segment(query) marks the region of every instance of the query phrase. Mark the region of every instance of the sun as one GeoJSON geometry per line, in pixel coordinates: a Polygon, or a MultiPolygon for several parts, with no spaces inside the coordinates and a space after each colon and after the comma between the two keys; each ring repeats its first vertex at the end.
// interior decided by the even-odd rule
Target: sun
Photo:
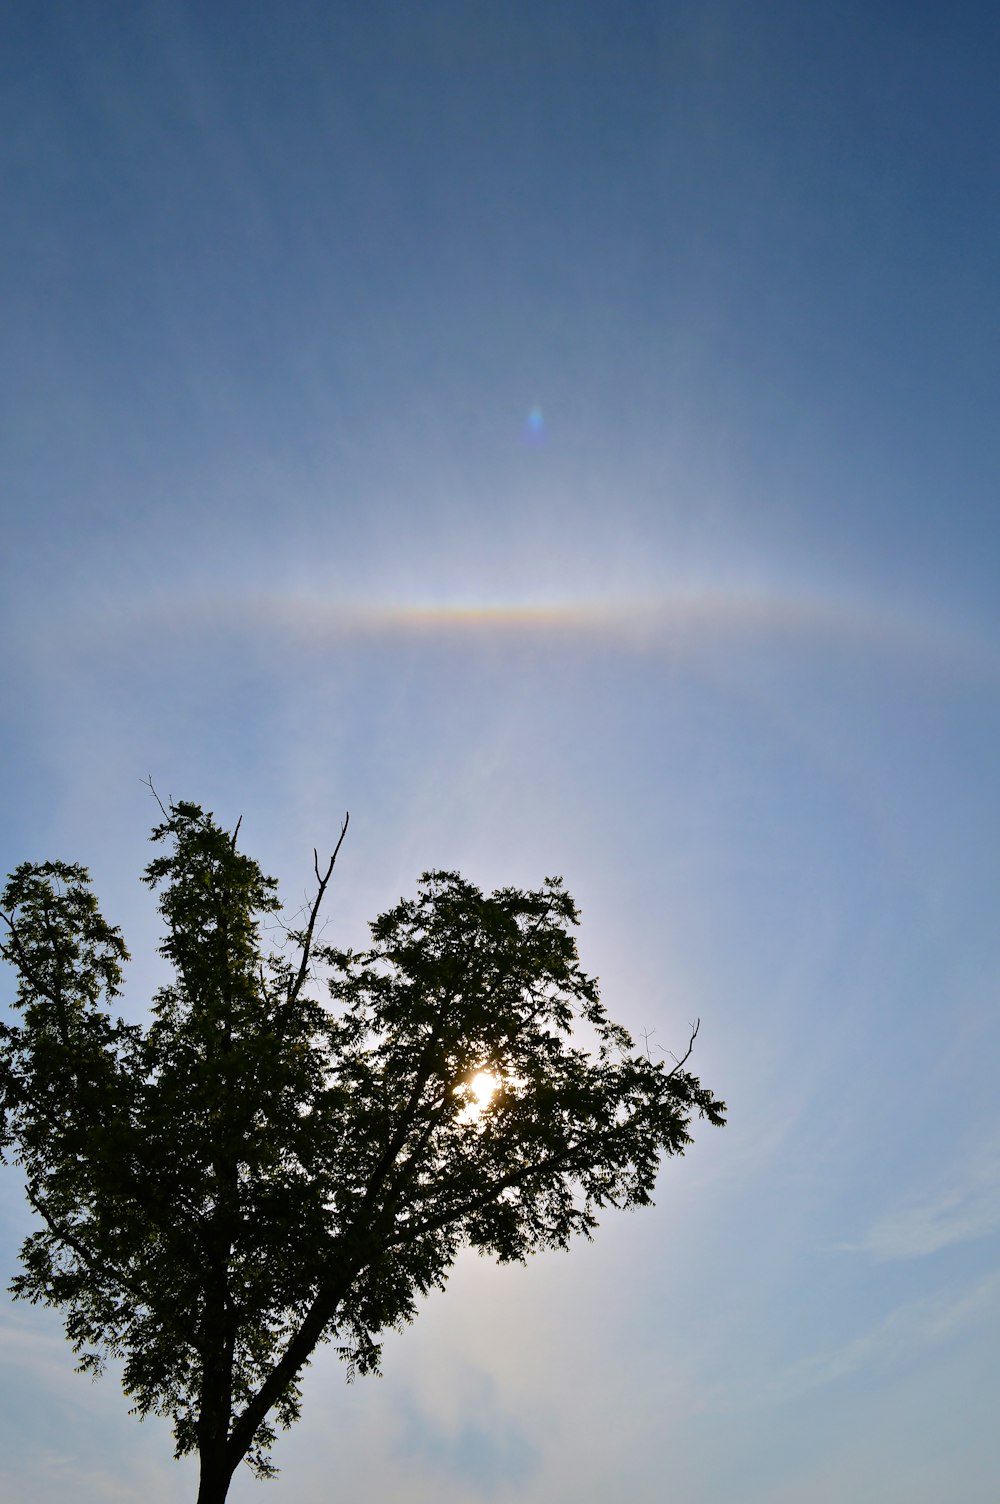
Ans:
{"type": "Polygon", "coordinates": [[[455,1091],[465,1097],[465,1104],[459,1116],[459,1122],[473,1122],[479,1119],[489,1104],[500,1084],[499,1079],[493,1072],[486,1070],[477,1071],[468,1081],[462,1083],[455,1091]]]}
{"type": "Polygon", "coordinates": [[[477,1106],[481,1110],[486,1107],[497,1089],[499,1084],[498,1078],[490,1071],[480,1071],[474,1075],[469,1085],[477,1106]]]}

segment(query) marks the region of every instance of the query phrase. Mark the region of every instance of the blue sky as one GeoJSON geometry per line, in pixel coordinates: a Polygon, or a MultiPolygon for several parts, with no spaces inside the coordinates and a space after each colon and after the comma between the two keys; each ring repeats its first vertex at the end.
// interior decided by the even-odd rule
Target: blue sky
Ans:
{"type": "MultiPolygon", "coordinates": [[[[298,903],[320,848],[352,817],[329,910],[331,931],[349,944],[429,866],[455,867],[487,887],[561,873],[583,910],[580,949],[614,1016],[668,1050],[702,1017],[696,1065],[732,1113],[663,1174],[656,1210],[608,1220],[594,1243],[513,1271],[469,1259],[385,1355],[385,1377],[348,1386],[328,1353],[309,1370],[303,1423],[278,1444],[279,1483],[238,1479],[231,1497],[550,1504],[699,1497],[706,1504],[994,1504],[1000,1483],[992,1432],[1000,1300],[1000,1117],[996,1109],[1000,676],[997,249],[1000,230],[999,20],[993,7],[831,3],[260,4],[40,4],[3,21],[3,359],[0,370],[2,866],[53,856],[85,861],[135,953],[127,1005],[138,1017],[157,975],[155,914],[137,880],[154,811],[141,779],[216,810],[298,903]]],[[[0,1348],[0,1486],[12,1500],[190,1499],[193,1471],[173,1463],[165,1427],[131,1420],[115,1383],[75,1377],[56,1317],[10,1305],[0,1348]]],[[[11,1274],[28,1215],[11,1171],[0,1200],[0,1253],[11,1274]]]]}

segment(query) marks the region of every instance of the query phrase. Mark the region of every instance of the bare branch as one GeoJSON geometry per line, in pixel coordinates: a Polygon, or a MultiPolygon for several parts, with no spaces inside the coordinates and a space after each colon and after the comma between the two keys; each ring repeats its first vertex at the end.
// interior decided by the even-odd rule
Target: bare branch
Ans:
{"type": "Polygon", "coordinates": [[[170,816],[168,811],[163,804],[153,784],[151,775],[147,775],[146,779],[141,781],[149,788],[151,793],[158,805],[165,819],[169,820],[170,816]]]}
{"type": "Polygon", "coordinates": [[[286,1000],[290,1005],[297,999],[307,974],[315,926],[326,889],[332,874],[336,860],[346,835],[350,817],[348,812],[345,816],[339,838],[324,875],[320,876],[318,854],[314,847],[314,863],[318,884],[318,889],[311,908],[302,944],[301,960],[297,974],[289,989],[286,1000]]]}
{"type": "Polygon", "coordinates": [[[683,1056],[677,1060],[675,1065],[668,1073],[668,1079],[677,1073],[684,1065],[690,1057],[700,1028],[700,1018],[698,1018],[691,1027],[692,1031],[690,1037],[688,1046],[683,1056]]]}

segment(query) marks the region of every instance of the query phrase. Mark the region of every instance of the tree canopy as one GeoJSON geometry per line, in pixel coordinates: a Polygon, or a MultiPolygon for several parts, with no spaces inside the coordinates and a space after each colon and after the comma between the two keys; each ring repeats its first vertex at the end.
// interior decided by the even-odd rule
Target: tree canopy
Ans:
{"type": "Polygon", "coordinates": [[[172,980],[154,995],[147,1027],[112,1016],[128,955],[120,931],[103,919],[83,866],[54,862],[18,866],[0,898],[5,929],[0,950],[17,975],[16,1015],[0,1026],[0,1146],[21,1168],[39,1225],[23,1245],[14,1296],[61,1307],[80,1368],[98,1373],[108,1355],[124,1360],[123,1386],[140,1416],[156,1412],[172,1420],[177,1455],[199,1454],[199,1504],[221,1504],[240,1461],[267,1477],[275,1431],[298,1418],[303,1371],[318,1343],[332,1341],[353,1372],[377,1369],[380,1335],[411,1320],[424,1293],[443,1284],[460,1249],[468,1245],[505,1263],[593,1232],[602,1209],[649,1204],[660,1159],[685,1151],[694,1114],[721,1125],[722,1104],[680,1063],[651,1060],[607,1014],[576,953],[574,903],[557,878],[530,892],[506,887],[487,895],[452,871],[426,872],[415,893],[373,921],[368,948],[352,952],[322,942],[317,920],[348,823],[325,870],[314,855],[316,894],[289,929],[280,928],[277,886],[198,805],[180,801],[166,809],[151,838],[161,849],[143,878],[158,893],[172,980]]]}

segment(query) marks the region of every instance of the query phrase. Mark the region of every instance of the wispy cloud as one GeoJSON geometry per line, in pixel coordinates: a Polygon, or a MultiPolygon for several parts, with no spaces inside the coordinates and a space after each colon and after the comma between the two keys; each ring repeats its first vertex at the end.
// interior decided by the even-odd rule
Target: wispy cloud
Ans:
{"type": "Polygon", "coordinates": [[[97,1391],[92,1381],[74,1373],[76,1358],[69,1343],[60,1333],[42,1330],[37,1322],[19,1320],[16,1314],[6,1314],[0,1321],[0,1370],[7,1368],[18,1374],[27,1374],[50,1390],[79,1404],[93,1403],[97,1391]]]}
{"type": "Polygon", "coordinates": [[[0,1495],[10,1499],[34,1497],[47,1499],[72,1498],[80,1504],[128,1504],[140,1493],[147,1504],[165,1504],[177,1498],[176,1480],[168,1474],[158,1476],[156,1470],[148,1465],[141,1466],[141,1482],[136,1476],[136,1462],[132,1457],[124,1468],[119,1459],[112,1459],[109,1466],[82,1465],[78,1456],[38,1447],[32,1454],[30,1470],[26,1468],[20,1473],[5,1469],[0,1472],[0,1495]]]}
{"type": "Polygon", "coordinates": [[[841,1245],[852,1251],[864,1252],[880,1261],[918,1258],[952,1245],[964,1243],[987,1235],[1000,1225],[1000,1139],[995,1138],[951,1164],[945,1172],[936,1178],[931,1188],[903,1199],[876,1220],[859,1242],[841,1245]]]}
{"type": "Polygon", "coordinates": [[[439,1409],[433,1414],[426,1401],[411,1390],[399,1407],[399,1432],[395,1450],[401,1460],[419,1463],[460,1484],[469,1494],[489,1499],[502,1492],[521,1489],[538,1467],[538,1450],[515,1418],[502,1413],[502,1405],[491,1377],[478,1369],[469,1375],[457,1402],[446,1415],[439,1409]]]}
{"type": "Polygon", "coordinates": [[[978,1321],[985,1321],[1000,1311],[1000,1268],[968,1286],[906,1303],[892,1310],[873,1330],[860,1334],[842,1346],[809,1356],[787,1367],[768,1388],[767,1397],[780,1402],[865,1372],[882,1373],[906,1366],[920,1353],[950,1340],[978,1321]]]}

